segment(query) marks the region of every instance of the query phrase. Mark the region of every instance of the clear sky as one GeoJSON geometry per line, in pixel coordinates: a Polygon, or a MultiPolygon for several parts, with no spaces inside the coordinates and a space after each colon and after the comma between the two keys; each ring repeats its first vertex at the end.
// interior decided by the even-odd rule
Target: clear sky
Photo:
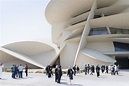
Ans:
{"type": "Polygon", "coordinates": [[[18,41],[27,41],[25,40],[34,41],[51,41],[51,27],[47,22],[45,18],[45,8],[48,3],[51,0],[0,0],[0,44],[2,45],[18,41]]]}

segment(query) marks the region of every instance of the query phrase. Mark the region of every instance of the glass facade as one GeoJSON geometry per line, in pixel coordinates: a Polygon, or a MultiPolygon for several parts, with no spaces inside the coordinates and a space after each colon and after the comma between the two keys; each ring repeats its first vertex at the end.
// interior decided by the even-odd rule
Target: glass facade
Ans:
{"type": "Polygon", "coordinates": [[[116,56],[115,58],[117,62],[116,62],[119,66],[120,69],[129,69],[129,61],[128,57],[121,56],[120,58],[120,56],[116,56]]]}
{"type": "Polygon", "coordinates": [[[114,43],[115,51],[129,51],[129,44],[125,43],[116,42],[112,42],[114,43]]]}
{"type": "Polygon", "coordinates": [[[91,28],[89,35],[89,36],[94,35],[99,35],[108,34],[108,32],[106,27],[100,27],[98,28],[91,28]]]}
{"type": "Polygon", "coordinates": [[[129,34],[129,29],[125,29],[115,28],[110,27],[110,30],[111,34],[129,34]]]}

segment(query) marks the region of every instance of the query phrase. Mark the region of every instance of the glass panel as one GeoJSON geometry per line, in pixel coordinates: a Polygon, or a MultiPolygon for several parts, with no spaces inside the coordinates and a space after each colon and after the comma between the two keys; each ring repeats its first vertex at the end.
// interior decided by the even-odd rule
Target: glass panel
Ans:
{"type": "Polygon", "coordinates": [[[129,30],[127,29],[114,28],[110,27],[111,34],[129,34],[129,30]]]}
{"type": "Polygon", "coordinates": [[[116,42],[112,42],[114,43],[115,51],[129,51],[129,44],[125,43],[116,42]]]}
{"type": "Polygon", "coordinates": [[[91,28],[89,35],[99,35],[108,34],[107,28],[105,27],[100,27],[98,28],[91,28]]]}

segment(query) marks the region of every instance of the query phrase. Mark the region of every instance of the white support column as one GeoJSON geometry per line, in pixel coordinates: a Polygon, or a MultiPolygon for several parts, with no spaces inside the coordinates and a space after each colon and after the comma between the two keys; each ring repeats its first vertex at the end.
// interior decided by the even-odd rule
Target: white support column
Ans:
{"type": "Polygon", "coordinates": [[[60,49],[54,59],[52,59],[50,64],[53,65],[54,63],[57,59],[60,54],[66,45],[66,43],[62,44],[62,45],[60,49]]]}
{"type": "Polygon", "coordinates": [[[106,26],[107,29],[109,34],[111,34],[111,32],[108,26],[106,26]]]}
{"type": "Polygon", "coordinates": [[[95,0],[93,3],[92,8],[91,6],[91,11],[89,13],[85,26],[80,40],[76,54],[74,62],[74,66],[76,63],[76,61],[79,53],[81,49],[84,49],[82,48],[86,47],[87,41],[88,40],[86,40],[90,30],[89,20],[94,18],[94,13],[97,7],[97,0],[95,0]]]}
{"type": "MultiPolygon", "coordinates": [[[[111,34],[110,30],[108,26],[106,26],[106,28],[108,32],[108,34],[111,34]]],[[[104,13],[103,12],[101,13],[102,17],[104,17],[104,13]]]]}

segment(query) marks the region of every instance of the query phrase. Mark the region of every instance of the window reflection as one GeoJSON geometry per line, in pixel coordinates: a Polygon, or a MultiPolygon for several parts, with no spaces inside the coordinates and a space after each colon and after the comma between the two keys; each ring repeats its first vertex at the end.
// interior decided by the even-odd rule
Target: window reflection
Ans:
{"type": "Polygon", "coordinates": [[[129,51],[129,44],[125,43],[116,42],[112,42],[114,43],[115,51],[129,51]]]}
{"type": "Polygon", "coordinates": [[[111,34],[129,34],[129,30],[127,29],[114,28],[110,27],[110,30],[111,34]]]}
{"type": "Polygon", "coordinates": [[[108,34],[107,28],[105,27],[100,27],[98,28],[91,28],[89,35],[91,36],[92,35],[99,35],[108,34]]]}

